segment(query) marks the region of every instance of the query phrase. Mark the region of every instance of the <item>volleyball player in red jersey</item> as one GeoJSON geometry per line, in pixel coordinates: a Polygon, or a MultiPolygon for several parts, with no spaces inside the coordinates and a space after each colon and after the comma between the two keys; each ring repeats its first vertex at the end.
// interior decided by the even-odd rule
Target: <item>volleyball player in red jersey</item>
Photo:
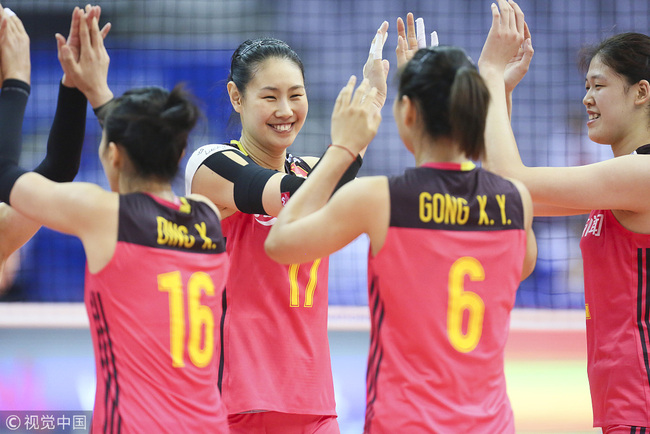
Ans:
{"type": "MultiPolygon", "coordinates": [[[[451,46],[419,49],[400,70],[398,95],[392,109],[400,136],[408,150],[414,154],[416,166],[400,176],[360,178],[342,187],[329,199],[339,176],[375,135],[380,120],[369,104],[375,91],[365,79],[353,95],[354,79],[341,91],[332,115],[332,144],[313,173],[280,214],[265,243],[267,254],[281,262],[301,262],[334,252],[365,232],[370,238],[368,273],[371,333],[367,378],[366,433],[439,432],[514,432],[514,419],[507,395],[504,372],[504,350],[509,328],[509,320],[519,282],[533,270],[537,247],[532,229],[532,205],[528,192],[520,182],[509,181],[475,166],[471,160],[483,156],[483,136],[490,94],[477,71],[463,50],[451,46]]],[[[500,29],[513,27],[513,22],[496,20],[492,25],[500,29]]]]}
{"type": "MultiPolygon", "coordinates": [[[[231,431],[245,433],[338,433],[327,329],[328,292],[328,257],[315,258],[311,261],[284,266],[269,259],[264,252],[264,241],[282,206],[298,188],[318,161],[315,157],[295,157],[287,151],[304,124],[308,109],[302,61],[285,42],[270,37],[242,42],[232,57],[228,90],[233,108],[240,115],[242,127],[241,138],[228,144],[202,146],[191,156],[186,169],[186,191],[204,194],[219,207],[223,220],[223,229],[232,266],[224,294],[221,328],[223,351],[218,385],[228,410],[231,431]]],[[[384,22],[378,31],[363,73],[382,89],[373,101],[376,110],[384,104],[388,63],[380,58],[388,25],[384,22]]],[[[355,177],[361,164],[361,155],[342,178],[341,184],[355,177]]]]}
{"type": "Polygon", "coordinates": [[[87,257],[85,301],[89,317],[96,362],[97,386],[91,431],[95,433],[108,432],[228,433],[227,413],[216,387],[220,344],[217,326],[221,313],[221,296],[229,266],[220,226],[218,210],[202,196],[175,197],[170,184],[187,143],[187,138],[199,115],[199,110],[188,94],[180,87],[170,91],[155,87],[131,90],[112,102],[112,94],[106,82],[109,61],[95,16],[92,21],[80,20],[79,29],[81,48],[78,60],[63,46],[60,54],[65,73],[87,97],[92,106],[105,115],[99,153],[112,193],[89,183],[55,183],[37,174],[20,169],[10,147],[15,145],[0,138],[0,198],[37,223],[80,238],[87,257]]]}
{"type": "MultiPolygon", "coordinates": [[[[78,172],[85,130],[86,110],[87,102],[85,96],[77,90],[70,78],[64,75],[60,84],[57,108],[48,140],[47,153],[43,161],[33,170],[57,182],[72,181],[78,172]]],[[[4,10],[0,5],[0,17],[3,23],[2,58],[6,59],[0,77],[3,87],[0,97],[0,135],[11,144],[11,150],[20,153],[21,131],[14,128],[14,124],[22,124],[27,99],[20,94],[30,93],[31,89],[28,77],[20,77],[19,71],[29,68],[30,59],[19,54],[29,52],[29,38],[22,26],[20,19],[10,10],[4,10]],[[7,32],[7,26],[16,27],[7,32]],[[26,78],[27,82],[21,82],[21,78],[26,78]],[[20,65],[21,61],[29,64],[20,65]],[[15,105],[15,100],[22,101],[15,105]]],[[[4,277],[2,272],[4,263],[10,255],[28,241],[41,226],[20,214],[5,203],[0,203],[0,280],[4,277]]],[[[94,15],[99,19],[101,12],[100,7],[87,7],[85,11],[78,8],[73,9],[69,38],[58,35],[59,42],[69,48],[78,58],[79,48],[78,21],[83,18],[91,20],[94,15]]],[[[106,36],[110,30],[110,23],[102,29],[102,37],[106,36]]]]}
{"type": "MultiPolygon", "coordinates": [[[[488,166],[492,171],[521,180],[529,188],[535,207],[535,215],[545,216],[589,214],[580,243],[583,258],[589,379],[595,427],[601,427],[605,433],[637,433],[650,431],[650,303],[648,271],[650,244],[650,201],[646,198],[650,183],[650,157],[645,155],[650,141],[650,69],[647,62],[650,57],[650,37],[637,33],[624,33],[609,38],[583,52],[586,92],[583,100],[588,116],[587,124],[589,137],[593,142],[610,145],[615,158],[598,163],[577,167],[527,167],[523,165],[515,141],[503,141],[499,138],[511,132],[504,101],[496,99],[487,131],[488,166]]],[[[498,43],[486,46],[479,62],[481,71],[493,93],[511,93],[513,83],[504,89],[503,68],[508,59],[508,53],[517,52],[517,41],[508,49],[508,42],[495,39],[498,43]]],[[[532,45],[528,39],[518,52],[528,51],[528,56],[519,60],[523,77],[532,56],[532,45]]],[[[511,5],[523,22],[523,14],[516,4],[511,5]]]]}

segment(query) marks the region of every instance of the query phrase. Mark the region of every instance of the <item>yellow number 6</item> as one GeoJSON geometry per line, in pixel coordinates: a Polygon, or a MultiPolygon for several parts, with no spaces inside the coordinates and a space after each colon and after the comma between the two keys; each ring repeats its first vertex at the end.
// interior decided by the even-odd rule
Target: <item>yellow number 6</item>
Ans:
{"type": "Polygon", "coordinates": [[[477,346],[482,334],[485,305],[480,296],[473,292],[464,290],[465,276],[469,277],[471,281],[482,281],[485,277],[485,272],[479,261],[471,257],[462,257],[452,265],[449,275],[449,295],[447,324],[449,340],[452,346],[458,351],[464,353],[470,352],[477,346]],[[463,318],[467,310],[467,328],[463,333],[463,318]]]}

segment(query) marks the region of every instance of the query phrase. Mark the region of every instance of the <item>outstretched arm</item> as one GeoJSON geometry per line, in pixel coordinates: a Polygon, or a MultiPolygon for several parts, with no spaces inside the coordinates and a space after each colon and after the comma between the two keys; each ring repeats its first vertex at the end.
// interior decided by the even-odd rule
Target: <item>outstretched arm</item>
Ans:
{"type": "MultiPolygon", "coordinates": [[[[650,202],[638,199],[647,195],[647,189],[650,184],[650,173],[647,169],[646,156],[623,156],[590,165],[570,167],[526,167],[522,162],[510,124],[505,94],[504,73],[507,64],[521,47],[525,33],[523,12],[513,1],[499,0],[499,8],[492,6],[493,22],[479,60],[479,70],[490,91],[491,99],[485,131],[486,151],[484,167],[503,176],[520,180],[530,192],[535,208],[535,215],[568,215],[585,214],[594,209],[612,209],[636,212],[650,212],[650,202]]],[[[650,103],[650,86],[645,80],[638,84],[646,87],[644,104],[650,103]]]]}
{"type": "MultiPolygon", "coordinates": [[[[99,71],[103,71],[101,61],[99,57],[88,56],[87,47],[82,50],[81,31],[81,23],[92,26],[93,20],[98,20],[101,14],[101,7],[88,5],[84,11],[76,6],[72,14],[70,32],[67,39],[60,34],[56,35],[59,58],[64,71],[64,75],[59,88],[59,95],[55,115],[48,139],[46,155],[42,163],[33,170],[54,181],[61,182],[69,182],[73,180],[79,169],[82,149],[85,133],[87,99],[77,87],[88,88],[89,76],[94,76],[99,71]],[[64,62],[64,52],[67,56],[67,62],[75,62],[81,66],[75,74],[65,73],[66,69],[71,69],[64,62]],[[85,62],[80,63],[82,51],[85,62]]],[[[101,32],[102,41],[107,34],[111,27],[109,22],[101,32]]],[[[112,95],[99,98],[112,98],[112,95]]]]}
{"type": "Polygon", "coordinates": [[[302,263],[327,255],[342,247],[364,232],[371,233],[371,243],[384,222],[379,216],[387,213],[387,200],[385,213],[378,212],[377,206],[387,194],[387,188],[381,188],[382,178],[360,179],[347,185],[329,199],[339,179],[356,154],[374,138],[381,119],[372,102],[377,90],[369,86],[366,79],[354,93],[356,78],[352,77],[338,96],[332,116],[332,145],[325,154],[314,172],[282,211],[272,228],[265,243],[266,252],[274,260],[284,263],[302,263]],[[301,233],[300,240],[291,234],[301,233]],[[375,188],[364,188],[371,185],[375,188]]]}
{"type": "MultiPolygon", "coordinates": [[[[3,81],[2,90],[0,94],[0,135],[6,144],[0,150],[0,161],[3,165],[9,162],[16,165],[19,161],[22,141],[22,125],[27,101],[30,91],[29,83],[31,70],[30,62],[29,39],[19,18],[3,10],[0,5],[0,75],[3,81]]],[[[0,270],[6,259],[33,236],[39,230],[40,225],[26,218],[3,202],[0,206],[0,270]]],[[[9,174],[10,179],[16,175],[9,174]]],[[[0,174],[1,179],[5,174],[0,174]]]]}

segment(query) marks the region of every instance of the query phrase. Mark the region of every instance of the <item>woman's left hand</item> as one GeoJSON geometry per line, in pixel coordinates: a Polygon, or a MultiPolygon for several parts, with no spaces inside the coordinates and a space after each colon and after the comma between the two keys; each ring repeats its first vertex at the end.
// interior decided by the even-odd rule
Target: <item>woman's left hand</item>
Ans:
{"type": "Polygon", "coordinates": [[[340,147],[344,147],[350,151],[352,155],[358,155],[372,140],[376,135],[381,119],[381,115],[374,104],[377,94],[377,87],[371,87],[369,79],[364,79],[355,92],[356,77],[352,75],[347,84],[339,93],[333,110],[331,124],[331,134],[332,144],[340,147]]]}

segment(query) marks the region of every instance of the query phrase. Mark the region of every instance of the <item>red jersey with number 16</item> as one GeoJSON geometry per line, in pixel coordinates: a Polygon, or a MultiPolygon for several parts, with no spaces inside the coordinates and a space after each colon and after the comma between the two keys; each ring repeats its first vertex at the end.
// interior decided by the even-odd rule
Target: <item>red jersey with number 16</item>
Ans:
{"type": "Polygon", "coordinates": [[[367,402],[365,431],[369,433],[435,432],[440,433],[501,433],[514,432],[513,416],[506,390],[504,371],[504,349],[509,329],[510,314],[520,280],[526,246],[521,197],[514,184],[471,164],[435,163],[408,170],[401,176],[389,179],[390,203],[390,224],[384,246],[377,255],[369,258],[369,300],[372,324],[367,377],[367,402]]]}
{"type": "Polygon", "coordinates": [[[181,432],[204,433],[228,433],[227,413],[216,386],[220,346],[218,328],[221,312],[222,294],[229,266],[219,221],[213,209],[205,203],[182,198],[174,204],[141,192],[120,196],[118,239],[113,257],[103,269],[96,273],[86,272],[85,302],[89,317],[96,362],[97,383],[92,425],[92,433],[176,433],[181,432]]]}

